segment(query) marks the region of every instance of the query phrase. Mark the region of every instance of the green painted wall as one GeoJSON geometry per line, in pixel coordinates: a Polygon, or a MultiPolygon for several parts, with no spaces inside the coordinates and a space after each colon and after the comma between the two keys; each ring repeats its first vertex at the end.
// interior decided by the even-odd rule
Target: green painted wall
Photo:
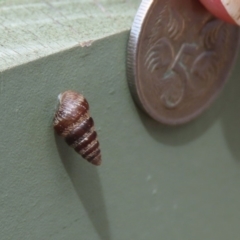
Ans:
{"type": "Polygon", "coordinates": [[[0,76],[0,135],[1,139],[0,150],[0,240],[7,240],[117,240],[214,240],[239,239],[240,231],[239,225],[240,219],[239,201],[240,197],[240,99],[239,66],[235,71],[221,96],[210,109],[194,122],[181,127],[171,128],[158,124],[136,108],[129,93],[125,73],[126,48],[128,31],[114,36],[94,42],[91,47],[78,47],[2,72],[0,76]],[[60,139],[53,135],[52,121],[59,93],[68,89],[74,89],[84,94],[90,103],[90,109],[98,130],[103,158],[103,165],[97,168],[84,161],[60,139]]]}

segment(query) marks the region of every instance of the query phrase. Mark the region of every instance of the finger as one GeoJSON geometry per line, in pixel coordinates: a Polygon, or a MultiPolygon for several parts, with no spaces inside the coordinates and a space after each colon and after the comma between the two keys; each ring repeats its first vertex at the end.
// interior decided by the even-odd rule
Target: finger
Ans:
{"type": "Polygon", "coordinates": [[[236,24],[240,25],[240,0],[200,0],[203,4],[212,14],[221,19],[230,23],[236,24]]]}

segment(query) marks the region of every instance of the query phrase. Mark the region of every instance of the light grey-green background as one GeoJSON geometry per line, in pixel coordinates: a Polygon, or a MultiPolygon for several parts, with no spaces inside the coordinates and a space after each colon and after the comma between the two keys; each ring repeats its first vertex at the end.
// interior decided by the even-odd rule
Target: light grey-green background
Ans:
{"type": "Polygon", "coordinates": [[[227,240],[238,240],[240,235],[240,211],[239,207],[240,193],[240,82],[239,61],[227,85],[220,97],[209,110],[196,120],[182,127],[171,128],[158,124],[136,108],[129,93],[125,73],[126,45],[129,32],[127,31],[92,43],[91,47],[76,47],[2,72],[0,76],[0,135],[1,139],[0,150],[0,239],[5,240],[134,240],[227,240]],[[90,109],[98,131],[103,158],[103,165],[97,168],[84,161],[60,139],[53,135],[52,121],[59,93],[68,89],[74,89],[84,94],[90,103],[90,109]]]}

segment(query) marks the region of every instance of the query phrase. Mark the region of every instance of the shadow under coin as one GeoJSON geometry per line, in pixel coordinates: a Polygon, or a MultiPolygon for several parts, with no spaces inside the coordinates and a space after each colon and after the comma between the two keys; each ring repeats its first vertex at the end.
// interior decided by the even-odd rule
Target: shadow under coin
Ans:
{"type": "Polygon", "coordinates": [[[192,121],[188,123],[178,126],[170,126],[159,123],[146,114],[142,110],[138,109],[138,113],[141,120],[149,135],[157,141],[167,145],[175,146],[184,145],[200,136],[209,129],[214,122],[218,119],[221,113],[222,103],[224,100],[221,96],[214,104],[201,115],[192,121]]]}
{"type": "Polygon", "coordinates": [[[92,165],[86,161],[79,155],[79,157],[75,154],[74,150],[69,147],[61,138],[55,135],[56,144],[62,161],[65,168],[82,203],[93,225],[101,240],[111,240],[111,236],[110,232],[109,223],[106,210],[100,179],[98,174],[97,167],[92,165]]]}
{"type": "MultiPolygon", "coordinates": [[[[236,68],[233,73],[231,79],[231,80],[227,89],[227,95],[225,99],[224,106],[224,110],[222,118],[222,125],[225,138],[230,151],[231,151],[232,155],[238,160],[240,160],[240,80],[239,82],[240,76],[240,69],[236,68]]],[[[237,63],[236,66],[240,66],[240,58],[237,63]]]]}

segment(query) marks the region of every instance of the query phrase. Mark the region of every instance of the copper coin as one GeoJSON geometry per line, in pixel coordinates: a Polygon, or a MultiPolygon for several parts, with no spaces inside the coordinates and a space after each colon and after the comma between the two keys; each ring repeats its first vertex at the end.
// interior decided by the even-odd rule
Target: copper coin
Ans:
{"type": "Polygon", "coordinates": [[[133,96],[138,105],[146,111],[151,117],[160,122],[171,125],[176,125],[185,123],[195,118],[201,113],[211,104],[223,87],[229,75],[232,66],[237,55],[239,43],[239,28],[219,20],[214,17],[196,0],[157,0],[153,1],[147,0],[143,0],[137,13],[131,30],[128,48],[128,79],[130,88],[133,96]]]}

